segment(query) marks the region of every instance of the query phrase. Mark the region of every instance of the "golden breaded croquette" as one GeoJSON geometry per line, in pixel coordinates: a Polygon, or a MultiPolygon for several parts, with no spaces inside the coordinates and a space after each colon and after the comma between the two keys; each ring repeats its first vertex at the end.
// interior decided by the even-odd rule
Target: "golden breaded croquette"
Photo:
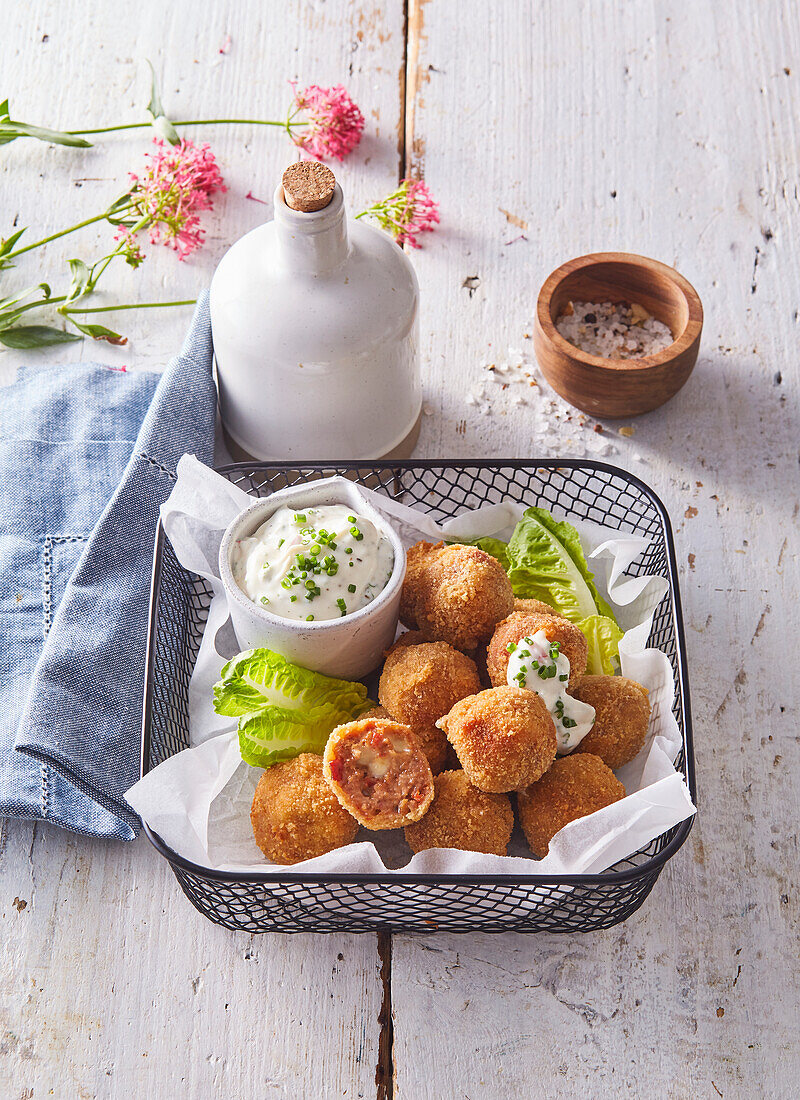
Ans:
{"type": "Polygon", "coordinates": [[[379,700],[391,717],[410,726],[417,734],[434,775],[442,770],[447,760],[448,742],[443,732],[435,726],[436,720],[449,711],[457,700],[480,690],[481,686],[476,667],[469,657],[442,642],[395,647],[387,657],[379,684],[379,700]]]}
{"type": "Polygon", "coordinates": [[[484,792],[471,785],[462,770],[444,772],[436,777],[434,798],[426,815],[418,822],[405,827],[406,841],[414,853],[433,848],[451,848],[500,855],[506,854],[514,823],[514,817],[510,800],[506,794],[484,792]]]}
{"type": "Polygon", "coordinates": [[[594,707],[596,714],[593,726],[574,751],[598,755],[609,768],[616,769],[631,761],[642,750],[647,734],[651,710],[647,689],[635,681],[619,676],[587,675],[582,678],[573,692],[574,697],[594,707]]]}
{"type": "Polygon", "coordinates": [[[376,706],[358,716],[361,719],[371,718],[390,719],[393,717],[381,706],[376,706]]]}
{"type": "Polygon", "coordinates": [[[588,658],[588,645],[585,637],[578,627],[567,620],[556,616],[525,613],[516,611],[498,624],[489,644],[487,655],[487,667],[492,684],[496,687],[506,684],[509,659],[508,645],[518,643],[523,637],[532,637],[542,629],[550,642],[559,641],[561,654],[569,659],[570,665],[568,689],[572,691],[585,671],[588,658]]]}
{"type": "Polygon", "coordinates": [[[443,642],[429,642],[418,645],[406,646],[396,650],[387,658],[380,678],[378,692],[379,702],[395,719],[416,729],[431,726],[459,700],[480,690],[480,681],[475,663],[467,656],[443,642]]]}
{"type": "Polygon", "coordinates": [[[516,687],[503,686],[485,690],[458,702],[438,724],[445,730],[469,782],[483,791],[501,793],[522,788],[536,781],[550,766],[556,755],[557,741],[555,726],[546,705],[538,694],[516,687]]]}
{"type": "Polygon", "coordinates": [[[274,863],[286,865],[313,858],[352,842],[358,832],[358,822],[342,807],[323,777],[323,757],[310,753],[303,753],[292,759],[277,763],[265,771],[258,783],[251,808],[251,821],[255,840],[266,857],[274,863]]]}
{"type": "Polygon", "coordinates": [[[547,854],[550,842],[557,832],[570,822],[592,813],[625,797],[625,788],[598,756],[586,753],[575,754],[557,759],[543,776],[531,786],[517,793],[517,803],[521,825],[533,853],[541,859],[547,854]]]}
{"type": "Polygon", "coordinates": [[[565,618],[557,610],[550,605],[537,599],[531,598],[519,598],[515,597],[513,610],[529,614],[537,614],[546,615],[558,618],[565,618]]]}
{"type": "Polygon", "coordinates": [[[513,592],[506,572],[497,560],[476,547],[457,544],[446,546],[421,543],[409,550],[411,567],[407,568],[401,600],[401,620],[407,627],[419,629],[429,641],[444,641],[462,651],[473,651],[482,642],[488,641],[497,622],[510,613],[513,607],[513,592]]]}
{"type": "Polygon", "coordinates": [[[336,727],[328,738],[323,757],[323,775],[341,805],[360,823],[370,830],[398,828],[418,820],[428,809],[434,794],[433,775],[419,740],[410,727],[388,719],[362,718],[336,727]]]}
{"type": "Polygon", "coordinates": [[[412,645],[418,645],[423,643],[427,640],[421,632],[416,630],[408,630],[401,634],[383,654],[384,660],[397,650],[412,645]]]}
{"type": "Polygon", "coordinates": [[[417,630],[418,626],[415,609],[416,603],[416,593],[419,586],[420,575],[431,554],[438,552],[443,543],[436,544],[421,541],[408,548],[406,555],[406,569],[399,607],[399,614],[400,622],[410,631],[417,630]]]}

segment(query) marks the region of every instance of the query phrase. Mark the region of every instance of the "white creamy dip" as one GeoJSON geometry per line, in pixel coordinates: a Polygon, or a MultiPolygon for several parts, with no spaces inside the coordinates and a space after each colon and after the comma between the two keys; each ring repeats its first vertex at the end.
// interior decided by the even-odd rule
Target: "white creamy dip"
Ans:
{"type": "Polygon", "coordinates": [[[549,642],[544,630],[540,630],[534,635],[525,637],[517,643],[510,643],[507,648],[510,654],[507,675],[508,684],[536,692],[542,697],[553,719],[556,730],[558,744],[557,753],[563,755],[575,749],[590,730],[595,721],[595,708],[570,696],[566,692],[570,669],[569,659],[559,651],[559,644],[549,642]]]}
{"type": "Polygon", "coordinates": [[[252,601],[277,616],[293,620],[320,621],[335,619],[356,611],[370,603],[386,586],[393,570],[394,556],[391,544],[372,522],[344,505],[328,505],[302,509],[282,506],[250,536],[237,541],[231,556],[231,568],[237,584],[252,601]]]}

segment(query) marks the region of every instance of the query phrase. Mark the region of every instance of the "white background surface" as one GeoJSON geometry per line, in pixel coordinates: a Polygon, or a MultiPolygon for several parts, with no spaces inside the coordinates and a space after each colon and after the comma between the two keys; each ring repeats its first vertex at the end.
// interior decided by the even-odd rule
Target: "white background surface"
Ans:
{"type": "MultiPolygon", "coordinates": [[[[798,278],[800,59],[797,15],[788,0],[503,3],[409,0],[407,23],[401,0],[258,3],[12,3],[4,5],[0,72],[16,118],[68,128],[138,119],[149,95],[143,58],[153,59],[172,116],[281,116],[290,95],[285,80],[346,84],[368,118],[365,139],[339,173],[353,208],[383,194],[405,172],[422,172],[442,205],[443,226],[414,257],[423,290],[423,370],[428,406],[418,454],[443,458],[598,454],[644,477],[666,501],[676,529],[691,668],[700,814],[689,840],[632,920],[607,932],[584,936],[395,936],[383,976],[375,936],[245,936],[214,927],[192,909],[147,841],[105,846],[41,825],[7,822],[0,857],[0,905],[5,943],[0,964],[0,1092],[10,1097],[373,1097],[382,1033],[378,1012],[391,986],[395,1098],[793,1096],[799,1068],[797,955],[798,673],[795,651],[798,589],[798,278]],[[484,362],[527,340],[537,288],[549,271],[571,255],[608,248],[632,249],[676,265],[698,288],[707,311],[700,361],[685,389],[664,409],[637,420],[629,439],[610,421],[598,435],[541,386],[518,408],[502,392],[482,414],[464,401],[484,362]]],[[[110,271],[104,300],[194,297],[229,242],[270,214],[244,195],[268,199],[292,152],[278,131],[241,127],[192,132],[212,144],[230,188],[211,220],[207,249],[185,264],[156,248],[140,272],[110,271]]],[[[28,223],[38,237],[102,208],[138,166],[147,137],[133,131],[81,152],[19,141],[0,149],[0,235],[28,223]]],[[[45,360],[90,359],[158,369],[180,344],[189,311],[116,315],[131,341],[124,349],[84,344],[42,354],[45,360]]],[[[92,227],[30,259],[3,280],[9,288],[59,276],[67,256],[97,256],[109,231],[92,227]]],[[[5,351],[0,369],[11,370],[18,353],[5,351]]]]}

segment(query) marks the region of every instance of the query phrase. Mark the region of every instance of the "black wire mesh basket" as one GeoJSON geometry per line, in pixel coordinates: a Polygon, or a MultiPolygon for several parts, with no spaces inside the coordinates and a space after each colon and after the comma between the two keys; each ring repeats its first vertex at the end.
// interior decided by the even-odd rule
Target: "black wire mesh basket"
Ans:
{"type": "MultiPolygon", "coordinates": [[[[383,929],[407,932],[537,932],[581,932],[611,927],[629,917],[645,900],[664,865],[685,842],[693,822],[690,817],[603,873],[552,877],[531,874],[523,876],[332,874],[285,870],[245,873],[214,871],[182,858],[145,824],[146,835],[171,866],[186,896],[208,919],[232,929],[250,932],[372,932],[383,929]]],[[[580,460],[535,461],[501,460],[489,462],[431,460],[350,465],[335,463],[281,464],[235,464],[219,469],[230,481],[255,496],[267,496],[276,489],[338,474],[425,511],[441,522],[465,509],[506,501],[557,509],[569,517],[648,537],[650,546],[628,570],[632,575],[655,574],[665,578],[670,586],[655,613],[649,643],[669,656],[675,682],[674,714],[684,743],[675,763],[696,802],[686,655],[672,533],[664,506],[650,488],[629,473],[606,464],[580,460]]],[[[159,523],[154,560],[143,724],[142,775],[189,744],[188,689],[212,594],[205,582],[181,567],[159,523]]]]}

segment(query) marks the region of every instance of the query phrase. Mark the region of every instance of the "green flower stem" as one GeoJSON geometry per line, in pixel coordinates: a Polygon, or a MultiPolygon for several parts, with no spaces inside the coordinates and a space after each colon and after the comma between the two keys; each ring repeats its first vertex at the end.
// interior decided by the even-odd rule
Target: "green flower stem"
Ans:
{"type": "MultiPolygon", "coordinates": [[[[14,250],[4,257],[4,261],[8,260],[28,252],[55,240],[70,234],[82,228],[106,219],[108,215],[108,210],[98,215],[94,216],[44,238],[20,248],[14,250]]],[[[124,209],[118,212],[123,212],[124,209]]]]}
{"type": "MultiPolygon", "coordinates": [[[[196,299],[165,302],[150,302],[121,304],[103,307],[99,307],[76,309],[65,308],[60,311],[63,315],[76,314],[90,314],[137,309],[186,306],[196,304],[196,299]]],[[[64,300],[63,299],[51,299],[48,301],[64,300]]]]}
{"type": "MultiPolygon", "coordinates": [[[[186,126],[232,124],[276,126],[287,129],[309,125],[304,122],[291,122],[271,120],[241,119],[221,119],[181,120],[172,122],[172,126],[186,126]]],[[[141,128],[148,128],[152,127],[152,122],[134,123],[100,128],[65,131],[72,136],[92,135],[141,128]]]]}

